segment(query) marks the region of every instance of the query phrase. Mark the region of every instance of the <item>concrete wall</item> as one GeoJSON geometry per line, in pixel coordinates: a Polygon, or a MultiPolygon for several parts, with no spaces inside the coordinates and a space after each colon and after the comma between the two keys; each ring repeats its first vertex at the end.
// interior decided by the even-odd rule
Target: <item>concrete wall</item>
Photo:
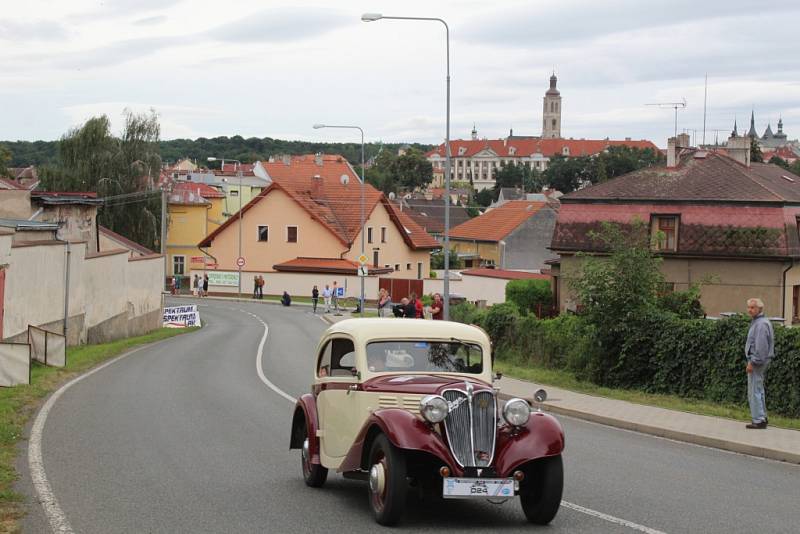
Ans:
{"type": "Polygon", "coordinates": [[[31,215],[30,191],[24,190],[0,190],[0,217],[14,219],[28,219],[31,215]]]}
{"type": "MultiPolygon", "coordinates": [[[[462,279],[450,279],[450,292],[464,297],[468,302],[486,301],[487,305],[505,302],[505,287],[510,280],[476,276],[472,276],[467,274],[462,273],[462,279]]],[[[423,285],[423,294],[429,294],[438,293],[443,294],[443,279],[438,278],[436,279],[425,279],[423,285]]]]}
{"type": "Polygon", "coordinates": [[[46,206],[41,214],[37,217],[36,221],[62,223],[57,232],[57,237],[62,240],[87,242],[89,252],[96,252],[98,243],[96,219],[97,211],[97,206],[71,205],[59,205],[55,206],[46,206]]]}
{"type": "Polygon", "coordinates": [[[527,220],[505,238],[506,246],[503,260],[503,247],[500,246],[501,259],[498,265],[506,269],[529,270],[540,270],[546,267],[545,260],[558,258],[557,254],[548,249],[552,240],[553,233],[558,213],[551,208],[547,207],[541,209],[534,215],[527,220]]]}
{"type": "MultiPolygon", "coordinates": [[[[127,250],[87,255],[86,243],[70,244],[69,318],[67,328],[68,344],[72,345],[89,341],[110,340],[146,332],[159,327],[161,323],[161,291],[163,276],[163,258],[159,256],[129,258],[127,250]]],[[[24,340],[29,324],[60,333],[63,328],[65,293],[65,269],[67,256],[65,243],[27,246],[12,245],[7,256],[3,329],[4,338],[17,341],[24,340]]],[[[0,236],[0,255],[4,249],[2,240],[9,240],[12,236],[0,236]]]]}

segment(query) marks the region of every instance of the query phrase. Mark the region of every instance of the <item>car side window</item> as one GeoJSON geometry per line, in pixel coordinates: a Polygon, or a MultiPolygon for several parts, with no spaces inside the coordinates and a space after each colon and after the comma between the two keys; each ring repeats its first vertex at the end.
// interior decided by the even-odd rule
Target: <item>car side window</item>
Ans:
{"type": "Polygon", "coordinates": [[[350,377],[354,376],[355,366],[355,348],[352,340],[345,338],[336,338],[331,341],[331,357],[330,376],[335,376],[350,377]]]}
{"type": "Polygon", "coordinates": [[[324,377],[331,376],[331,358],[332,342],[328,341],[323,347],[320,353],[318,361],[317,375],[320,377],[324,377]]]}

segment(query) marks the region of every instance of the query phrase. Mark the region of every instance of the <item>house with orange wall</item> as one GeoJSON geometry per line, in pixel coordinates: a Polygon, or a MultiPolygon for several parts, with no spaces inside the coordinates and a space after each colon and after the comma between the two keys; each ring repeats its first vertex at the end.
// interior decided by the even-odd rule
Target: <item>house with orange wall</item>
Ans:
{"type": "MultiPolygon", "coordinates": [[[[348,162],[342,156],[317,154],[288,158],[274,162],[261,163],[269,185],[241,210],[241,215],[235,214],[198,244],[199,248],[214,259],[220,271],[237,271],[236,259],[239,255],[239,224],[241,224],[241,254],[245,259],[244,272],[321,272],[333,268],[344,274],[356,274],[358,258],[361,254],[361,214],[362,188],[360,180],[348,162]]],[[[440,246],[437,241],[407,215],[394,206],[380,191],[366,183],[363,188],[365,254],[368,259],[368,273],[403,278],[425,279],[430,271],[430,251],[440,246]]]]}

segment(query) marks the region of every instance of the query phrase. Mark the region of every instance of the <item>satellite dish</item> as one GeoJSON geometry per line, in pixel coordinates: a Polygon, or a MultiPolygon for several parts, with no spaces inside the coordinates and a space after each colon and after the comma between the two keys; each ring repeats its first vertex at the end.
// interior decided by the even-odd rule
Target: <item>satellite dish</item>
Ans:
{"type": "Polygon", "coordinates": [[[342,185],[347,185],[349,182],[350,178],[348,175],[344,174],[342,174],[340,178],[340,183],[341,181],[342,185]]]}
{"type": "Polygon", "coordinates": [[[396,198],[396,194],[394,192],[390,192],[388,196],[388,197],[390,200],[394,200],[396,198]]]}

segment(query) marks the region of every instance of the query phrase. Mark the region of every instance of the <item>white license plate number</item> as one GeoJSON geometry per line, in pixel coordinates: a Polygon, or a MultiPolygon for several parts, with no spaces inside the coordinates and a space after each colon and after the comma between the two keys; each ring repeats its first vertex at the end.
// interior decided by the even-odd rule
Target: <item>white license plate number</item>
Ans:
{"type": "Polygon", "coordinates": [[[470,498],[474,497],[483,498],[509,498],[514,496],[515,492],[514,480],[512,478],[504,479],[462,478],[443,478],[443,498],[470,498]]]}

